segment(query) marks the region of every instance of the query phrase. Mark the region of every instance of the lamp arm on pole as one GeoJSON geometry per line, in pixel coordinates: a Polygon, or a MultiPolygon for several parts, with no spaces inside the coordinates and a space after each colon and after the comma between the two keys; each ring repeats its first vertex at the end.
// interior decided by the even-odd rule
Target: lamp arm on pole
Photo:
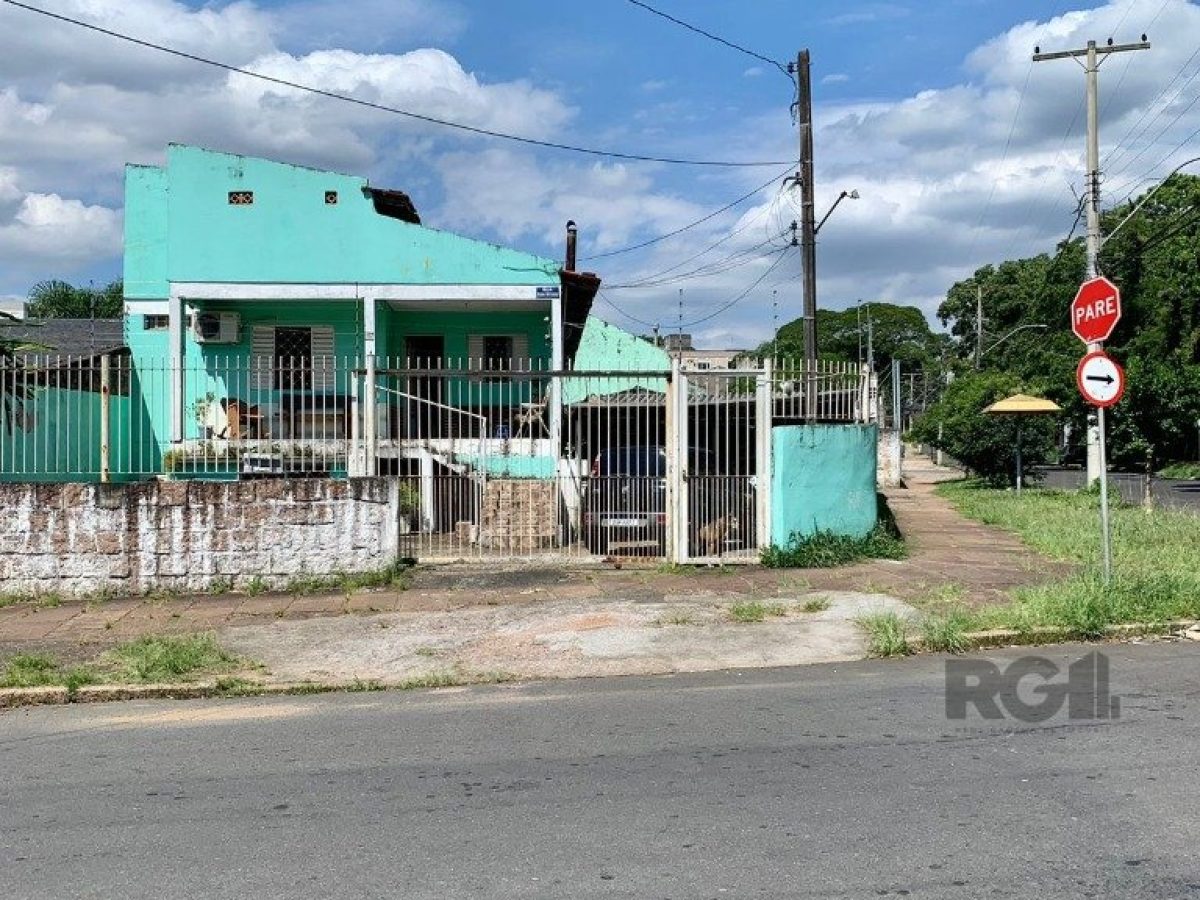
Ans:
{"type": "Polygon", "coordinates": [[[1021,331],[1028,329],[1045,329],[1049,327],[1044,324],[1027,324],[1016,328],[1006,334],[990,346],[982,351],[980,355],[981,357],[991,351],[1014,335],[1021,331]]]}

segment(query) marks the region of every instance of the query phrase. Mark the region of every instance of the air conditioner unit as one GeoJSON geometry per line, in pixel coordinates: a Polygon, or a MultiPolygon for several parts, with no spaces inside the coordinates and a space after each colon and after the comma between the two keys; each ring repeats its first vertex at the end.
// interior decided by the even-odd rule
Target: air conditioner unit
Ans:
{"type": "Polygon", "coordinates": [[[237,343],[239,339],[240,329],[240,314],[233,312],[216,312],[194,313],[192,320],[192,331],[196,343],[224,344],[237,343]]]}

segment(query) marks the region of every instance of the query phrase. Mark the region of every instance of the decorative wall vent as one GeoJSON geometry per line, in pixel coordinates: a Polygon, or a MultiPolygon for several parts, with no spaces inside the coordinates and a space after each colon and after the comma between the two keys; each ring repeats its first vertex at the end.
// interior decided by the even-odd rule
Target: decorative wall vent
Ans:
{"type": "Polygon", "coordinates": [[[334,190],[325,191],[324,196],[326,205],[336,205],[338,202],[338,192],[334,190]]]}
{"type": "Polygon", "coordinates": [[[252,205],[254,201],[254,195],[252,191],[230,191],[228,194],[228,203],[231,205],[252,205]]]}

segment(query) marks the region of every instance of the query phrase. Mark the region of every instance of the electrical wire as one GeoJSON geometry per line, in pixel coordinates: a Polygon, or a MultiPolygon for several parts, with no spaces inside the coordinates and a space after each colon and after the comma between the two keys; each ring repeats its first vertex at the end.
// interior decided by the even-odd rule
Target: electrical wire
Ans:
{"type": "Polygon", "coordinates": [[[549,149],[622,160],[697,167],[748,168],[783,165],[785,161],[727,161],[655,156],[600,149],[526,137],[474,126],[369,101],[254,71],[153,42],[14,0],[0,0],[5,4],[125,42],[269,83],[438,126],[487,137],[549,149]]]}
{"type": "Polygon", "coordinates": [[[686,225],[672,231],[641,242],[617,249],[580,257],[580,261],[588,261],[615,256],[645,248],[686,232],[734,208],[757,194],[793,170],[798,163],[792,162],[786,169],[752,190],[727,204],[686,225]]]}
{"type": "Polygon", "coordinates": [[[659,10],[640,0],[627,0],[632,4],[648,12],[750,57],[773,66],[780,70],[789,80],[793,81],[792,75],[785,65],[771,58],[730,41],[659,10]]]}
{"type": "Polygon", "coordinates": [[[777,235],[751,247],[737,252],[720,260],[687,272],[665,278],[649,277],[634,282],[608,285],[609,290],[640,289],[662,287],[697,278],[707,278],[727,272],[770,255],[774,252],[784,248],[775,245],[775,250],[765,254],[757,252],[781,235],[777,235]]]}
{"type": "Polygon", "coordinates": [[[788,247],[774,251],[778,255],[770,267],[743,292],[732,300],[726,303],[710,314],[694,320],[680,324],[679,328],[688,328],[711,320],[721,315],[736,305],[748,296],[768,277],[787,255],[787,251],[792,248],[788,247]]]}

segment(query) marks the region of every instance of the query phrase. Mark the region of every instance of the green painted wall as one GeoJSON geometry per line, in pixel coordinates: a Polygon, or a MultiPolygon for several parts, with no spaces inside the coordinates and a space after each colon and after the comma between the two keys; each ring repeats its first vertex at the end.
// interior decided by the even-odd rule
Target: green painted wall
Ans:
{"type": "MultiPolygon", "coordinates": [[[[559,264],[552,260],[376,214],[371,199],[363,193],[367,179],[180,145],[170,145],[167,156],[168,206],[167,270],[170,281],[277,283],[358,283],[559,285],[559,264]],[[253,191],[251,205],[230,205],[229,191],[253,191]],[[337,191],[338,203],[325,203],[325,191],[337,191]]],[[[126,264],[135,272],[153,271],[152,263],[137,259],[140,244],[126,249],[136,258],[126,264]]]]}
{"type": "MultiPolygon", "coordinates": [[[[0,482],[99,482],[101,464],[100,441],[101,403],[98,393],[46,387],[35,389],[25,402],[24,421],[11,428],[0,424],[0,482]]],[[[131,404],[129,396],[113,396],[110,401],[110,471],[113,481],[131,480],[130,472],[139,469],[145,458],[138,427],[130,422],[131,404]]]]}
{"type": "MultiPolygon", "coordinates": [[[[592,316],[587,319],[573,368],[580,372],[621,370],[670,372],[670,356],[666,351],[630,333],[592,316]]],[[[639,388],[662,393],[666,387],[662,378],[635,378],[606,377],[602,378],[564,378],[563,392],[564,404],[579,403],[596,394],[614,394],[639,388]]]]}
{"type": "Polygon", "coordinates": [[[876,477],[878,429],[873,425],[800,425],[775,427],[772,431],[772,544],[787,545],[793,535],[808,536],[820,531],[862,537],[873,529],[877,520],[876,477]]]}
{"type": "Polygon", "coordinates": [[[169,296],[167,243],[168,229],[168,174],[165,168],[129,165],[125,172],[125,244],[123,278],[125,297],[133,299],[165,299],[169,296]]]}

